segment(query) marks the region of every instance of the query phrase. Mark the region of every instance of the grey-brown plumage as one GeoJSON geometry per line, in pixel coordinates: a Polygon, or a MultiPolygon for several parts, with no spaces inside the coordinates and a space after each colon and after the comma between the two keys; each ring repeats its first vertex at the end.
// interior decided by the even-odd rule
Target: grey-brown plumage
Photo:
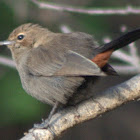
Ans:
{"type": "MultiPolygon", "coordinates": [[[[80,75],[87,75],[79,73],[83,70],[79,67],[84,66],[82,61],[76,62],[76,59],[72,60],[67,60],[71,55],[72,57],[76,54],[77,59],[81,59],[81,55],[87,58],[92,59],[94,55],[94,47],[96,47],[91,36],[87,34],[78,32],[66,34],[54,33],[37,25],[26,24],[19,27],[12,32],[7,40],[12,40],[16,41],[16,43],[8,46],[12,53],[13,58],[17,65],[17,69],[19,73],[23,87],[26,91],[28,93],[34,97],[41,101],[49,104],[54,105],[57,101],[62,104],[66,104],[69,98],[81,84],[85,79],[80,75]],[[64,67],[69,64],[71,65],[66,74],[62,69],[62,74],[57,76],[53,76],[56,74],[64,67]],[[24,35],[24,39],[20,41],[16,38],[21,34],[24,35]],[[73,68],[75,70],[72,72],[73,68]]],[[[103,75],[99,68],[93,63],[93,72],[91,72],[91,75],[103,75]],[[95,66],[96,69],[94,69],[94,64],[95,66]]],[[[88,63],[85,61],[86,69],[84,72],[88,71],[88,63]]],[[[91,63],[93,62],[88,62],[91,63]]]]}
{"type": "Polygon", "coordinates": [[[13,58],[16,63],[16,66],[19,73],[23,88],[25,89],[27,93],[39,100],[50,105],[54,106],[53,110],[50,116],[52,115],[60,104],[63,105],[70,103],[76,103],[88,97],[87,93],[91,88],[93,83],[97,78],[97,76],[103,76],[111,74],[116,74],[115,70],[110,66],[107,62],[111,55],[114,50],[118,49],[139,38],[139,30],[133,31],[115,40],[100,47],[96,45],[96,43],[91,35],[85,34],[87,33],[78,32],[63,34],[65,33],[54,33],[45,28],[38,25],[29,23],[20,26],[13,31],[9,36],[8,41],[0,42],[0,45],[8,45],[8,48],[11,50],[13,58]],[[130,38],[134,36],[134,40],[130,38]]]}

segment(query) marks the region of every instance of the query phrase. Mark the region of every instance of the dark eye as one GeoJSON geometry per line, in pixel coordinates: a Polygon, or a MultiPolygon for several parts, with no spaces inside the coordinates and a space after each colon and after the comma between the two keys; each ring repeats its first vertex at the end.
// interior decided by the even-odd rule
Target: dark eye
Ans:
{"type": "Polygon", "coordinates": [[[22,40],[24,37],[24,35],[20,35],[16,38],[19,40],[22,40]]]}

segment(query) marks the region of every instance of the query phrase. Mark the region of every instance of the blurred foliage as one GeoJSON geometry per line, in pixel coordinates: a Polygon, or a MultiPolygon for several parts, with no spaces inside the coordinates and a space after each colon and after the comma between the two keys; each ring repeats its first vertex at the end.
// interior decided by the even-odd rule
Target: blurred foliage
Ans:
{"type": "Polygon", "coordinates": [[[6,37],[7,39],[8,33],[5,31],[11,31],[9,30],[13,28],[12,27],[16,24],[16,21],[14,19],[14,14],[12,8],[9,7],[4,1],[0,1],[0,8],[1,14],[0,15],[1,19],[0,24],[0,31],[2,34],[0,37],[1,40],[5,39],[6,37]]]}
{"type": "Polygon", "coordinates": [[[105,17],[102,17],[102,18],[98,16],[92,17],[94,16],[88,15],[76,14],[72,15],[72,18],[78,23],[72,27],[76,28],[76,26],[79,26],[79,30],[83,31],[84,33],[86,28],[86,32],[87,32],[92,35],[97,39],[100,40],[101,36],[102,38],[102,33],[104,32],[108,33],[107,32],[109,33],[109,24],[104,24],[104,22],[107,22],[105,17]]]}

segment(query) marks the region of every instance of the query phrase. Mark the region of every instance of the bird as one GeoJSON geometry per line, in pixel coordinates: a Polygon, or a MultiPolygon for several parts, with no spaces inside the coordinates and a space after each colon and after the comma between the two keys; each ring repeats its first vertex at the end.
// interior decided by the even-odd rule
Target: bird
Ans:
{"type": "Polygon", "coordinates": [[[89,97],[87,93],[97,79],[102,76],[113,75],[117,75],[117,73],[111,66],[108,62],[112,53],[116,50],[123,47],[132,42],[136,40],[140,37],[140,29],[133,30],[112,41],[101,46],[97,45],[97,43],[94,38],[90,35],[86,33],[81,32],[63,33],[55,33],[37,24],[30,23],[26,23],[13,30],[6,41],[1,41],[0,45],[7,45],[10,50],[12,54],[12,57],[16,64],[17,69],[20,77],[23,88],[28,94],[40,101],[48,104],[53,106],[48,118],[47,124],[43,124],[43,128],[48,127],[49,121],[53,115],[59,108],[69,104],[77,103],[89,97]]]}

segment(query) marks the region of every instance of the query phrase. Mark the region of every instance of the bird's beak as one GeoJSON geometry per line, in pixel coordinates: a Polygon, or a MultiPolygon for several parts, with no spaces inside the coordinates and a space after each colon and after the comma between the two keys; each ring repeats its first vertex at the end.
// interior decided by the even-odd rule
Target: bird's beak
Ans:
{"type": "Polygon", "coordinates": [[[7,41],[0,41],[0,46],[3,45],[11,45],[15,43],[15,41],[11,41],[5,40],[7,41]]]}

